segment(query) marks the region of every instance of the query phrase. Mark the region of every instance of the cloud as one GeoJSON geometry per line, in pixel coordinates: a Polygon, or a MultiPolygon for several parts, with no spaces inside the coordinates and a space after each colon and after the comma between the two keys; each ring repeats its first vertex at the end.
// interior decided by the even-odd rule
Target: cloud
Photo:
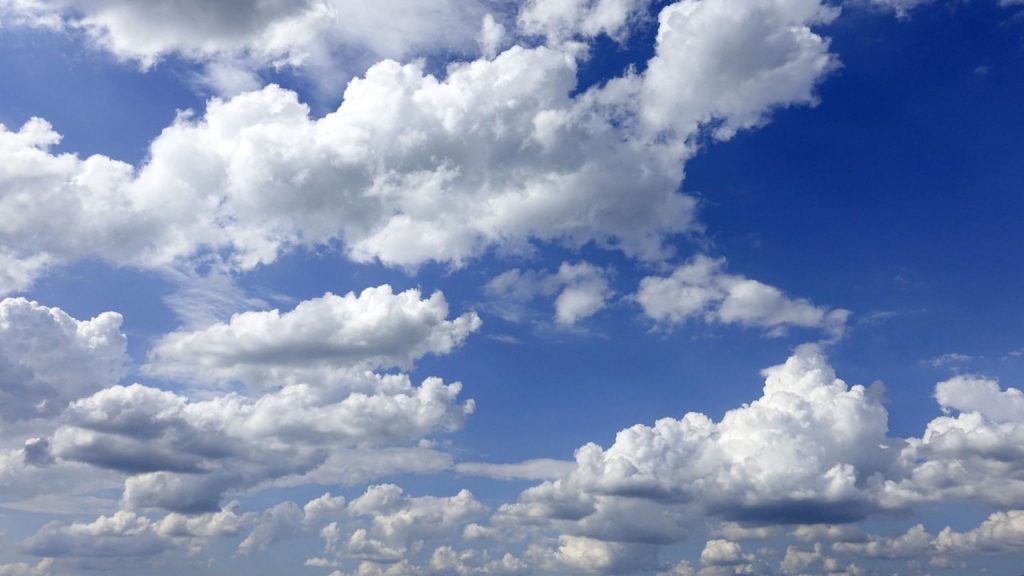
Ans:
{"type": "Polygon", "coordinates": [[[685,537],[688,518],[709,516],[764,525],[856,521],[879,508],[876,496],[882,478],[893,468],[898,451],[888,447],[899,442],[886,438],[887,414],[881,403],[881,389],[847,385],[836,377],[818,346],[802,345],[786,363],[765,370],[764,396],[750,404],[727,412],[719,423],[702,414],[690,413],[680,419],[664,418],[651,427],[639,425],[620,431],[611,447],[604,449],[591,443],[576,450],[576,469],[569,475],[525,490],[516,503],[502,506],[493,520],[497,525],[547,525],[569,534],[613,542],[671,543],[685,537]]]}
{"type": "MultiPolygon", "coordinates": [[[[136,167],[99,155],[86,158],[50,152],[60,137],[46,121],[34,118],[17,131],[0,128],[0,151],[9,161],[0,170],[0,209],[11,216],[0,230],[3,257],[16,273],[6,283],[22,287],[49,268],[84,258],[147,268],[182,266],[201,255],[218,254],[236,271],[273,262],[281,253],[299,246],[339,245],[350,259],[412,269],[431,261],[458,267],[493,248],[505,253],[528,252],[533,241],[576,248],[591,243],[649,261],[671,256],[668,237],[698,230],[695,198],[679,192],[685,161],[698,150],[701,130],[711,128],[718,140],[765,122],[775,107],[813,103],[816,84],[836,66],[827,43],[810,28],[828,22],[835,12],[814,0],[685,0],[662,9],[655,55],[642,74],[631,72],[575,96],[578,63],[573,49],[513,46],[492,58],[450,64],[443,79],[426,73],[422,63],[379,62],[349,83],[337,111],[314,119],[295,93],[276,86],[208,102],[204,116],[184,112],[152,142],[146,163],[136,167]]],[[[113,0],[94,5],[104,14],[89,21],[104,31],[140,9],[113,0]]],[[[268,15],[258,12],[230,22],[243,38],[268,15]]],[[[177,22],[199,8],[197,3],[158,21],[173,36],[177,22]]],[[[588,8],[603,13],[637,5],[603,1],[588,8]]],[[[160,53],[163,34],[146,35],[157,45],[146,54],[160,53]]],[[[287,11],[293,6],[273,1],[260,9],[287,11]]],[[[220,11],[203,26],[220,27],[220,11]]],[[[189,25],[187,33],[212,33],[189,25]]],[[[580,313],[569,310],[563,318],[567,322],[580,313]]],[[[206,46],[219,46],[216,34],[206,46]]]]}
{"type": "Polygon", "coordinates": [[[719,539],[714,539],[706,542],[704,547],[700,555],[701,564],[707,566],[732,566],[747,563],[753,558],[742,553],[742,548],[738,543],[727,540],[719,539]]]}
{"type": "Polygon", "coordinates": [[[52,441],[54,454],[60,459],[81,462],[127,474],[123,500],[131,508],[160,508],[187,513],[215,509],[224,493],[295,475],[309,474],[326,461],[331,449],[385,446],[410,442],[434,432],[457,429],[473,409],[472,400],[460,405],[456,400],[462,385],[429,378],[416,388],[405,378],[402,385],[372,394],[354,393],[337,398],[304,385],[289,386],[254,400],[231,394],[197,402],[177,394],[138,385],[112,387],[73,404],[67,414],[68,423],[57,430],[52,441]]]}
{"type": "Polygon", "coordinates": [[[958,532],[949,527],[944,528],[935,539],[935,547],[942,553],[970,554],[976,552],[999,552],[1015,550],[1020,550],[1024,543],[1024,510],[1009,510],[1011,511],[993,513],[977,527],[967,532],[958,532]]]}
{"type": "Polygon", "coordinates": [[[43,26],[83,32],[95,47],[107,51],[119,59],[138,63],[141,68],[149,68],[171,55],[207,65],[207,75],[223,76],[227,67],[246,77],[258,72],[288,68],[300,71],[329,88],[343,86],[344,80],[381,58],[402,59],[430,53],[472,53],[475,48],[474,36],[486,11],[485,2],[441,0],[428,5],[404,0],[326,0],[314,3],[303,0],[237,0],[212,4],[196,0],[182,1],[160,0],[141,5],[125,0],[60,0],[46,4],[25,0],[0,2],[0,16],[10,25],[43,26]]]}
{"type": "Polygon", "coordinates": [[[0,576],[50,576],[55,573],[52,571],[53,563],[53,559],[45,558],[34,565],[23,563],[18,563],[0,564],[0,576]]]}
{"type": "Polygon", "coordinates": [[[455,470],[461,474],[487,477],[504,480],[522,479],[527,480],[545,480],[559,478],[569,473],[573,468],[573,462],[549,459],[535,459],[511,464],[502,464],[475,462],[465,462],[455,465],[455,470]]]}
{"type": "Polygon", "coordinates": [[[924,362],[936,368],[938,368],[949,365],[956,367],[974,359],[972,356],[956,352],[939,355],[924,362]]]}
{"type": "Polygon", "coordinates": [[[480,327],[481,321],[475,313],[468,312],[452,320],[447,319],[449,308],[443,294],[437,291],[425,300],[418,289],[395,294],[390,286],[384,285],[341,296],[328,293],[322,297],[301,302],[291,311],[246,312],[233,315],[229,322],[215,324],[193,332],[174,332],[162,337],[152,349],[146,369],[149,373],[181,380],[214,383],[240,382],[259,388],[273,388],[288,383],[307,383],[318,387],[328,381],[342,379],[360,380],[362,371],[395,367],[409,368],[416,360],[428,354],[440,355],[449,353],[480,327]]]}
{"type": "Polygon", "coordinates": [[[345,511],[349,519],[341,524],[348,535],[338,534],[333,537],[341,544],[345,557],[357,559],[368,569],[381,564],[387,565],[404,561],[409,553],[422,549],[425,543],[457,534],[471,521],[481,517],[487,509],[466,489],[451,497],[407,496],[399,486],[384,484],[369,487],[364,494],[352,500],[345,511]]]}
{"type": "Polygon", "coordinates": [[[779,289],[754,280],[724,272],[725,259],[712,259],[704,255],[698,255],[685,264],[678,267],[667,277],[649,276],[642,279],[634,299],[641,305],[646,316],[657,322],[668,325],[677,325],[693,318],[702,319],[706,322],[763,327],[775,335],[788,327],[821,328],[836,338],[844,332],[849,311],[816,306],[804,299],[789,299],[779,289]]]}
{"type": "Polygon", "coordinates": [[[645,18],[652,0],[586,0],[576,1],[548,0],[529,0],[521,6],[518,16],[519,29],[525,34],[546,36],[548,42],[555,44],[576,38],[591,38],[604,34],[617,40],[622,41],[636,22],[645,18]]]}
{"type": "Polygon", "coordinates": [[[50,425],[46,420],[59,414],[70,401],[92,393],[119,380],[127,362],[125,337],[120,331],[123,317],[113,312],[106,312],[88,320],[77,320],[59,308],[50,308],[22,298],[0,299],[0,416],[7,440],[20,444],[34,429],[50,425]]]}
{"type": "Polygon", "coordinates": [[[911,438],[899,456],[908,472],[907,477],[886,483],[886,498],[908,502],[943,500],[961,500],[985,502],[1003,506],[1012,506],[1024,499],[1024,484],[1021,480],[1021,447],[1024,440],[1024,405],[1020,390],[1013,388],[1001,389],[997,381],[978,376],[961,375],[937,384],[935,398],[947,414],[929,422],[921,438],[911,438]]]}
{"type": "Polygon", "coordinates": [[[562,327],[570,327],[604,309],[614,293],[610,286],[611,271],[585,262],[574,264],[563,262],[557,272],[551,273],[513,268],[491,279],[485,287],[490,306],[495,312],[507,320],[519,321],[530,315],[529,304],[539,298],[553,299],[554,317],[556,324],[562,327]]]}
{"type": "Polygon", "coordinates": [[[90,523],[75,523],[68,525],[57,522],[48,523],[22,544],[25,550],[33,555],[59,557],[123,557],[155,555],[171,548],[174,543],[156,533],[154,524],[147,518],[125,511],[119,511],[110,516],[102,516],[90,523]]]}

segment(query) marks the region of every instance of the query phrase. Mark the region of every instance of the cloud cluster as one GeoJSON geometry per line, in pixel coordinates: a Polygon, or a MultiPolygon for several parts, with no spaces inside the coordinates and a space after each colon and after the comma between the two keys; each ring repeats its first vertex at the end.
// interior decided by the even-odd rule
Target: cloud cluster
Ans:
{"type": "Polygon", "coordinates": [[[638,290],[634,297],[648,317],[657,322],[668,325],[680,324],[696,317],[710,323],[736,324],[763,327],[771,334],[779,334],[789,327],[821,328],[834,337],[840,336],[845,329],[849,311],[817,306],[804,299],[790,299],[777,288],[743,276],[725,273],[725,260],[699,255],[678,267],[668,276],[650,276],[642,279],[638,290]]]}
{"type": "MultiPolygon", "coordinates": [[[[563,46],[512,47],[493,58],[450,64],[443,79],[426,73],[422,63],[379,62],[349,84],[337,111],[314,119],[295,93],[273,85],[226,100],[211,99],[203,116],[184,113],[152,143],[146,163],[136,168],[100,155],[86,158],[50,152],[60,137],[45,120],[33,119],[18,130],[0,128],[0,153],[13,160],[0,167],[0,209],[11,216],[0,229],[1,255],[9,266],[6,290],[22,288],[48,267],[87,257],[143,267],[177,266],[200,254],[217,252],[239,270],[271,262],[285,249],[339,242],[350,258],[412,269],[431,260],[458,266],[494,247],[505,252],[526,251],[533,240],[577,247],[590,242],[647,260],[669,255],[667,237],[696,229],[695,199],[679,192],[685,160],[694,153],[704,126],[720,139],[762,123],[775,107],[814,103],[814,87],[836,65],[825,40],[810,28],[828,22],[835,12],[814,0],[684,0],[662,9],[655,54],[642,74],[632,72],[575,96],[576,52],[563,46]]],[[[137,9],[115,2],[100,2],[112,19],[137,9]]],[[[587,9],[596,14],[625,3],[601,2],[587,9]]],[[[287,3],[268,3],[265,8],[288,9],[287,3]]]]}
{"type": "MultiPolygon", "coordinates": [[[[0,477],[5,487],[5,504],[36,508],[47,505],[38,498],[80,497],[124,482],[122,504],[126,510],[159,509],[191,513],[216,511],[224,495],[271,483],[355,483],[403,471],[434,471],[451,467],[451,456],[433,449],[426,437],[460,428],[475,406],[472,400],[460,401],[461,385],[430,376],[416,386],[406,373],[376,374],[371,370],[407,366],[425,354],[447,354],[481,325],[473,312],[449,321],[447,301],[440,292],[424,299],[416,289],[396,294],[386,285],[341,297],[331,295],[301,303],[292,312],[247,312],[201,331],[173,333],[160,341],[153,356],[165,373],[184,380],[182,392],[117,382],[124,373],[126,338],[120,333],[121,315],[109,312],[87,321],[76,320],[60,310],[17,298],[0,301],[0,349],[5,435],[14,444],[0,454],[0,477]],[[217,387],[237,382],[246,385],[228,394],[217,387]]],[[[101,525],[104,530],[134,525],[121,517],[101,525]]]]}
{"type": "Polygon", "coordinates": [[[923,502],[962,500],[1005,504],[1024,501],[1016,486],[1020,426],[1024,416],[1021,392],[981,377],[960,375],[936,385],[936,401],[949,413],[931,421],[921,438],[890,438],[881,387],[850,386],[836,377],[819,345],[803,345],[783,364],[766,369],[762,396],[714,420],[696,412],[622,430],[608,449],[590,443],[577,450],[574,463],[543,460],[510,465],[465,463],[453,466],[458,473],[504,478],[546,479],[492,513],[467,490],[450,497],[411,496],[393,484],[372,486],[352,501],[327,494],[304,505],[283,501],[260,514],[239,512],[237,504],[219,507],[223,494],[304,475],[324,465],[326,452],[347,458],[375,445],[387,450],[431,451],[429,446],[399,447],[436,429],[458,425],[468,406],[455,403],[456,388],[435,382],[375,396],[347,392],[333,402],[298,383],[253,400],[233,394],[200,401],[141,386],[113,387],[73,403],[49,448],[58,464],[79,461],[128,474],[121,511],[90,522],[49,524],[24,543],[26,550],[41,556],[65,557],[155,555],[178,549],[198,553],[210,539],[246,534],[237,547],[240,554],[258,554],[291,537],[318,534],[324,552],[306,564],[335,568],[338,574],[457,574],[461,575],[660,572],[666,574],[864,574],[854,560],[929,559],[934,566],[951,566],[976,554],[1017,549],[1024,531],[1018,507],[995,513],[975,529],[962,532],[949,527],[934,535],[918,525],[898,536],[866,536],[855,523],[883,511],[903,510],[923,502]],[[701,551],[699,571],[686,562],[669,568],[659,557],[664,547],[703,532],[708,521],[721,523],[701,551]],[[786,546],[785,555],[745,548],[739,540],[774,539],[786,546]],[[158,520],[142,515],[142,509],[170,511],[158,520]],[[950,479],[940,474],[952,471],[969,475],[950,479]]]}
{"type": "Polygon", "coordinates": [[[455,430],[473,410],[472,400],[461,404],[456,400],[462,385],[429,378],[416,388],[404,377],[394,377],[387,387],[373,394],[357,393],[339,396],[305,385],[293,385],[255,399],[232,395],[197,402],[171,392],[136,385],[112,387],[74,403],[65,415],[68,422],[53,433],[52,450],[58,458],[114,470],[128,475],[123,500],[129,508],[158,508],[181,511],[207,511],[216,508],[225,492],[244,489],[286,476],[306,474],[325,462],[333,447],[354,448],[409,443],[436,431],[455,430]]]}

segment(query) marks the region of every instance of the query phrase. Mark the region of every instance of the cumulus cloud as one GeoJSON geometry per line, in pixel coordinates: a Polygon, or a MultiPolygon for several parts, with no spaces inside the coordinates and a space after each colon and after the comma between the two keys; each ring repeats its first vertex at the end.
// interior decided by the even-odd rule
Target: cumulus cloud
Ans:
{"type": "Polygon", "coordinates": [[[446,52],[471,53],[475,50],[474,36],[486,11],[486,2],[440,0],[429,5],[405,0],[327,0],[312,2],[305,0],[239,0],[212,4],[196,0],[183,2],[164,0],[139,4],[124,0],[61,0],[45,3],[28,0],[6,0],[0,4],[0,18],[9,25],[43,26],[84,32],[92,44],[122,60],[135,62],[147,69],[166,57],[177,56],[207,65],[207,75],[222,76],[228,71],[250,78],[260,71],[287,68],[308,72],[309,77],[334,88],[375,60],[446,52]]]}
{"type": "Polygon", "coordinates": [[[646,316],[659,323],[670,325],[680,324],[694,318],[711,323],[735,324],[763,327],[776,334],[789,327],[821,328],[836,338],[844,332],[849,312],[842,309],[831,309],[813,304],[806,300],[789,298],[778,288],[741,276],[725,273],[725,260],[699,255],[678,267],[668,276],[650,276],[642,279],[634,298],[641,306],[646,316]]]}
{"type": "Polygon", "coordinates": [[[69,525],[58,522],[52,522],[44,526],[34,535],[23,543],[25,550],[34,555],[60,557],[70,556],[83,557],[105,557],[150,556],[167,550],[173,545],[171,541],[158,534],[152,521],[145,517],[139,516],[132,512],[119,511],[110,516],[102,516],[90,523],[75,522],[69,525]]]}
{"type": "Polygon", "coordinates": [[[978,376],[960,375],[936,385],[935,399],[947,414],[929,422],[921,438],[909,439],[900,457],[909,471],[909,477],[888,483],[886,489],[887,497],[907,501],[925,501],[939,499],[964,499],[1011,506],[1024,502],[1024,488],[1022,460],[1024,441],[1024,397],[1018,388],[1002,389],[997,381],[978,376]]]}
{"type": "Polygon", "coordinates": [[[0,576],[50,576],[55,573],[52,571],[53,565],[53,559],[45,558],[34,565],[25,563],[18,563],[0,564],[0,576]]]}
{"type": "MultiPolygon", "coordinates": [[[[695,199],[679,192],[685,160],[696,151],[701,127],[712,126],[718,139],[763,123],[775,107],[813,103],[814,87],[835,66],[826,41],[810,28],[828,22],[834,11],[814,0],[685,0],[662,9],[656,53],[643,74],[631,73],[575,96],[577,62],[572,49],[513,46],[495,57],[450,65],[443,79],[426,73],[422,63],[379,62],[349,84],[337,111],[315,119],[294,93],[275,86],[208,103],[204,116],[184,112],[151,144],[147,162],[137,168],[100,155],[86,158],[50,152],[60,137],[44,120],[33,119],[16,131],[0,128],[0,153],[13,160],[0,168],[0,209],[12,216],[0,228],[1,256],[13,266],[9,285],[24,286],[49,267],[87,257],[150,268],[171,266],[212,251],[225,256],[236,270],[272,262],[281,252],[297,246],[339,243],[350,259],[410,268],[432,261],[458,266],[494,247],[506,252],[526,251],[533,240],[575,247],[591,242],[642,259],[660,259],[672,253],[664,241],[668,236],[697,229],[695,199]]],[[[586,10],[619,15],[630,3],[598,2],[586,10]]],[[[105,1],[112,22],[140,9],[105,1]]]]}
{"type": "Polygon", "coordinates": [[[238,313],[225,323],[218,323],[196,331],[171,333],[161,338],[152,349],[147,369],[150,373],[182,380],[217,383],[240,382],[254,386],[277,387],[283,384],[302,382],[317,386],[339,378],[360,381],[362,371],[395,367],[408,368],[418,359],[428,354],[448,354],[481,326],[481,321],[475,313],[468,312],[452,320],[447,320],[449,309],[443,294],[437,291],[425,300],[416,289],[395,294],[390,286],[384,285],[341,296],[331,294],[299,303],[293,310],[283,313],[277,310],[238,313]]]}
{"type": "Polygon", "coordinates": [[[549,43],[557,43],[578,38],[590,38],[605,34],[615,39],[622,41],[636,22],[645,18],[652,0],[527,0],[518,13],[518,22],[521,32],[530,35],[541,35],[546,37],[549,43]]]}
{"type": "MultiPolygon", "coordinates": [[[[782,365],[765,370],[764,396],[750,404],[727,412],[719,423],[698,412],[660,420],[652,427],[639,425],[620,431],[611,447],[604,449],[591,443],[576,450],[576,468],[568,476],[527,489],[516,503],[502,506],[493,519],[496,525],[547,526],[566,534],[608,542],[664,545],[684,538],[694,518],[715,517],[764,525],[856,521],[880,507],[875,496],[884,477],[891,472],[897,454],[886,437],[887,414],[881,403],[881,389],[848,385],[836,377],[819,347],[806,344],[782,365]]],[[[716,552],[733,546],[715,544],[715,559],[726,557],[716,552]]]]}
{"type": "Polygon", "coordinates": [[[523,320],[530,315],[529,306],[533,300],[542,298],[553,299],[554,317],[556,324],[562,327],[570,327],[604,309],[614,293],[610,286],[611,271],[585,262],[574,264],[563,262],[556,273],[526,270],[511,269],[491,279],[484,288],[491,308],[505,319],[515,321],[523,320]]]}
{"type": "Polygon", "coordinates": [[[921,524],[915,525],[902,534],[892,537],[872,535],[859,542],[838,541],[832,545],[833,551],[871,558],[906,559],[931,559],[931,564],[940,567],[950,567],[952,563],[950,558],[954,556],[968,556],[983,553],[998,553],[1017,550],[1024,544],[1024,512],[1019,509],[993,513],[978,526],[963,533],[947,526],[937,535],[930,534],[921,524]]]}
{"type": "MultiPolygon", "coordinates": [[[[22,298],[0,299],[0,424],[5,430],[4,439],[21,445],[35,425],[28,422],[55,417],[73,400],[87,395],[117,382],[123,374],[127,360],[125,336],[120,332],[122,317],[114,312],[106,312],[88,320],[77,320],[59,308],[50,308],[22,298]]],[[[41,447],[36,445],[35,455],[41,447]]]]}
{"type": "Polygon", "coordinates": [[[416,388],[404,377],[403,385],[373,394],[353,393],[337,398],[304,385],[293,385],[254,400],[232,394],[198,402],[173,393],[137,385],[112,387],[71,405],[66,416],[69,423],[56,430],[52,442],[55,456],[129,474],[124,491],[124,504],[134,508],[160,508],[179,511],[207,511],[216,508],[223,493],[290,476],[307,474],[325,462],[331,449],[382,446],[413,441],[433,432],[457,429],[473,408],[472,400],[460,405],[456,399],[462,387],[459,383],[445,384],[438,378],[429,378],[416,388]]]}
{"type": "Polygon", "coordinates": [[[487,510],[468,490],[462,490],[452,497],[408,496],[399,486],[384,484],[369,487],[364,494],[352,500],[346,508],[345,520],[328,526],[328,551],[337,546],[336,556],[358,560],[361,564],[359,573],[409,561],[409,556],[423,549],[425,544],[443,538],[451,538],[473,520],[481,517],[487,510]]]}

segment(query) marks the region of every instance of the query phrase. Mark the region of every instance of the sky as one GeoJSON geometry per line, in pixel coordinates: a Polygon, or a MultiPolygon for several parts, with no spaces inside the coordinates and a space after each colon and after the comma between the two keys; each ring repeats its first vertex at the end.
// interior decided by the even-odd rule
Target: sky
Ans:
{"type": "Polygon", "coordinates": [[[244,0],[0,0],[0,576],[131,575],[489,576],[494,575],[1013,575],[1024,565],[1024,225],[1024,3],[1016,0],[244,0]]]}

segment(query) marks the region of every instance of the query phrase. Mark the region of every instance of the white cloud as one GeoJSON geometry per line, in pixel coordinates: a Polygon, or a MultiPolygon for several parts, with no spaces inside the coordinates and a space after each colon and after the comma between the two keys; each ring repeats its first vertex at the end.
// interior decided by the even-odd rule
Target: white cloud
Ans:
{"type": "Polygon", "coordinates": [[[935,539],[935,545],[938,551],[942,553],[968,554],[978,552],[998,552],[1020,550],[1024,545],[1024,510],[1011,510],[1004,512],[998,512],[991,515],[977,527],[967,532],[958,532],[949,527],[944,528],[935,539]]]}
{"type": "Polygon", "coordinates": [[[68,423],[57,430],[52,441],[55,456],[126,473],[124,501],[127,506],[193,512],[214,509],[225,492],[256,486],[273,480],[310,473],[326,461],[331,449],[396,445],[415,440],[433,432],[457,429],[473,408],[472,400],[460,405],[456,400],[462,385],[457,383],[446,385],[438,378],[429,378],[416,388],[406,378],[403,385],[372,394],[354,393],[335,398],[304,385],[294,385],[253,400],[232,394],[198,402],[173,393],[137,385],[112,387],[73,404],[67,414],[68,423]]]}
{"type": "Polygon", "coordinates": [[[790,299],[776,288],[754,280],[724,272],[725,260],[698,255],[685,264],[678,267],[668,277],[650,276],[642,279],[635,297],[646,315],[657,322],[671,325],[683,323],[692,318],[702,319],[707,322],[763,327],[775,333],[788,327],[810,327],[823,329],[833,336],[840,336],[845,329],[849,311],[816,306],[804,299],[790,299]]]}
{"type": "Polygon", "coordinates": [[[529,35],[541,35],[546,37],[549,43],[555,44],[579,37],[591,38],[604,34],[621,41],[629,32],[632,25],[645,17],[652,0],[526,0],[518,13],[518,23],[522,32],[529,35]]]}
{"type": "MultiPolygon", "coordinates": [[[[0,243],[12,272],[8,287],[23,287],[46,268],[87,257],[149,268],[179,265],[201,253],[223,254],[235,269],[251,269],[294,247],[338,243],[352,260],[410,268],[432,261],[458,266],[494,247],[505,253],[527,251],[534,240],[578,247],[591,242],[645,260],[670,256],[666,237],[695,229],[695,199],[679,192],[685,160],[696,152],[701,127],[712,127],[719,139],[762,123],[776,106],[814,103],[814,86],[836,65],[825,40],[809,28],[829,21],[834,11],[814,0],[685,0],[662,9],[656,54],[643,74],[630,73],[574,97],[577,65],[574,49],[514,46],[493,58],[449,65],[444,79],[424,73],[424,65],[381,61],[350,83],[336,112],[315,120],[294,93],[273,85],[226,100],[211,99],[203,116],[184,113],[152,143],[146,163],[137,168],[99,155],[85,158],[49,152],[60,137],[45,121],[34,119],[16,132],[0,128],[0,154],[14,160],[0,168],[0,209],[13,216],[0,225],[0,243]]],[[[149,35],[143,25],[131,30],[153,44],[129,44],[144,59],[178,43],[175,29],[200,7],[188,3],[168,18],[156,18],[164,33],[149,35]]],[[[204,26],[231,29],[243,38],[279,11],[287,12],[295,7],[277,1],[242,19],[228,18],[229,9],[218,10],[204,26]]],[[[116,47],[120,21],[143,9],[110,0],[83,16],[116,47]]],[[[608,0],[587,7],[603,19],[641,5],[608,0]]],[[[219,51],[219,35],[199,48],[219,51]]],[[[187,33],[208,34],[212,31],[188,26],[187,33]]],[[[389,18],[388,31],[404,34],[389,18]]],[[[566,322],[577,315],[567,303],[566,322]]],[[[474,20],[471,38],[476,36],[481,19],[474,20]]],[[[415,20],[418,10],[401,12],[415,20]]]]}
{"type": "Polygon", "coordinates": [[[604,309],[614,293],[610,286],[611,271],[585,262],[574,264],[563,262],[557,272],[550,273],[539,271],[511,269],[491,279],[485,287],[490,306],[495,312],[507,320],[518,321],[530,316],[529,305],[535,300],[542,298],[549,299],[553,298],[554,320],[560,327],[570,327],[604,309]]]}
{"type": "Polygon", "coordinates": [[[42,556],[63,557],[67,556],[82,557],[123,557],[156,555],[173,547],[173,541],[158,535],[153,522],[147,518],[128,511],[119,511],[110,516],[101,516],[89,524],[78,522],[67,525],[56,521],[45,525],[38,532],[22,544],[29,553],[42,556]]]}
{"type": "Polygon", "coordinates": [[[814,88],[822,78],[837,67],[838,61],[829,51],[829,42],[811,30],[812,26],[829,23],[838,15],[838,10],[816,0],[682,0],[667,7],[660,12],[656,52],[644,76],[641,95],[643,122],[653,130],[671,130],[680,135],[695,134],[701,125],[710,124],[715,138],[727,139],[740,130],[755,127],[765,122],[769,112],[775,108],[798,104],[812,105],[816,103],[814,88]]]}
{"type": "Polygon", "coordinates": [[[127,359],[125,337],[120,331],[123,317],[113,312],[106,312],[88,320],[77,320],[59,308],[51,308],[20,298],[0,299],[0,422],[5,431],[4,438],[18,446],[37,428],[61,412],[69,402],[117,382],[123,373],[127,359]]]}
{"type": "Polygon", "coordinates": [[[706,542],[704,547],[700,555],[701,564],[707,566],[731,566],[746,563],[750,561],[750,557],[742,553],[742,548],[738,543],[727,540],[719,539],[714,539],[706,542]]]}
{"type": "Polygon", "coordinates": [[[449,307],[442,293],[436,292],[425,300],[418,289],[395,294],[389,285],[340,296],[329,293],[322,297],[301,302],[291,311],[246,312],[233,315],[229,322],[215,324],[194,332],[173,332],[161,338],[152,349],[147,369],[150,373],[179,379],[213,383],[240,382],[256,387],[275,388],[288,383],[304,383],[319,387],[332,380],[367,380],[360,373],[366,370],[396,367],[408,368],[418,359],[428,354],[448,354],[481,326],[480,318],[474,313],[468,312],[452,320],[447,319],[449,307]]]}
{"type": "Polygon", "coordinates": [[[505,480],[519,479],[532,480],[544,480],[555,479],[566,475],[571,472],[574,466],[573,462],[549,459],[535,459],[516,463],[502,464],[475,462],[465,462],[455,465],[455,470],[461,474],[488,477],[505,480]]]}
{"type": "Polygon", "coordinates": [[[954,366],[958,366],[967,362],[968,362],[974,358],[972,356],[960,353],[952,352],[954,353],[946,353],[927,360],[926,363],[934,367],[938,368],[949,365],[954,366]]]}
{"type": "Polygon", "coordinates": [[[359,559],[371,564],[390,564],[404,560],[410,552],[422,549],[424,543],[460,533],[466,525],[486,513],[486,507],[467,490],[463,490],[451,497],[423,496],[419,497],[407,496],[399,486],[386,484],[369,487],[364,494],[352,500],[348,505],[347,514],[354,521],[344,523],[350,531],[343,549],[348,556],[359,559]]]}
{"type": "Polygon", "coordinates": [[[240,74],[251,77],[254,72],[290,67],[306,73],[308,77],[331,89],[343,86],[345,80],[380,58],[405,59],[416,55],[451,52],[467,54],[475,50],[474,36],[485,13],[486,3],[475,0],[461,1],[441,0],[427,4],[405,0],[326,0],[315,2],[300,0],[240,0],[212,3],[195,0],[181,1],[161,0],[139,4],[126,0],[57,0],[46,4],[29,0],[4,0],[0,5],[0,21],[9,24],[81,30],[95,46],[123,60],[136,62],[145,69],[172,55],[208,65],[207,75],[222,76],[225,68],[232,67],[240,74]]]}
{"type": "Polygon", "coordinates": [[[874,536],[863,542],[835,542],[832,547],[834,551],[856,554],[862,556],[878,558],[913,558],[920,557],[928,553],[932,548],[933,536],[927,533],[923,525],[919,524],[910,529],[904,534],[894,538],[882,538],[874,536]]]}
{"type": "Polygon", "coordinates": [[[23,563],[0,564],[0,576],[50,576],[55,573],[52,570],[54,561],[48,558],[44,558],[34,565],[23,563]]]}
{"type": "Polygon", "coordinates": [[[610,541],[668,543],[684,537],[687,518],[713,516],[742,521],[755,521],[763,525],[833,521],[848,522],[864,517],[879,506],[875,500],[881,478],[893,468],[897,452],[888,448],[886,411],[881,403],[881,390],[850,386],[837,378],[818,347],[806,344],[782,365],[765,370],[764,396],[750,404],[727,412],[719,423],[693,412],[678,420],[664,417],[652,427],[637,425],[619,432],[613,445],[606,449],[589,443],[576,451],[576,470],[562,479],[546,482],[524,492],[517,503],[501,507],[494,522],[517,525],[548,522],[567,533],[610,541]]]}
{"type": "Polygon", "coordinates": [[[906,478],[891,481],[886,484],[887,497],[910,502],[949,499],[962,499],[987,502],[1003,505],[1014,505],[1024,499],[1024,482],[1020,479],[1024,469],[1021,458],[1024,451],[1024,400],[1021,391],[1014,388],[1001,389],[998,382],[978,376],[960,375],[936,385],[935,399],[947,414],[929,422],[921,438],[909,440],[900,457],[909,472],[906,478]]]}

